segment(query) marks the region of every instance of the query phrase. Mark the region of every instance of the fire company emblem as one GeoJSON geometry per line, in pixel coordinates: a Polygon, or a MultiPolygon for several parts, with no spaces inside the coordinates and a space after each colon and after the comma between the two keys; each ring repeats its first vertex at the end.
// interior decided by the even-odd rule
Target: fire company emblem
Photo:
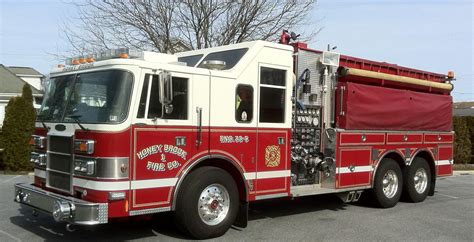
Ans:
{"type": "Polygon", "coordinates": [[[270,145],[272,146],[267,146],[265,150],[265,165],[268,167],[275,167],[279,165],[281,156],[280,155],[280,147],[276,145],[270,145]]]}

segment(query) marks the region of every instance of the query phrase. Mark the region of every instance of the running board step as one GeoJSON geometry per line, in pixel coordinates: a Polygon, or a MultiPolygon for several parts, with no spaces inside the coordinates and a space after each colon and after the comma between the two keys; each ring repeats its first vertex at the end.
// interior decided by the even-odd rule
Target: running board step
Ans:
{"type": "Polygon", "coordinates": [[[344,203],[357,202],[360,198],[363,191],[361,190],[359,191],[354,191],[339,193],[337,195],[344,203]]]}

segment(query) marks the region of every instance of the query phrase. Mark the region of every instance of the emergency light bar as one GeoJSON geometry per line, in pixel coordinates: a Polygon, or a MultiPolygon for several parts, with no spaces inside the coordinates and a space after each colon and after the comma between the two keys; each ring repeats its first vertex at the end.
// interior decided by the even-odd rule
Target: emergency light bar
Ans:
{"type": "Polygon", "coordinates": [[[66,59],[66,65],[76,65],[80,64],[91,63],[95,61],[99,61],[104,60],[118,58],[137,58],[141,57],[141,52],[137,51],[129,50],[129,48],[119,48],[117,49],[112,49],[100,52],[101,53],[95,53],[84,56],[77,57],[71,58],[66,59]]]}

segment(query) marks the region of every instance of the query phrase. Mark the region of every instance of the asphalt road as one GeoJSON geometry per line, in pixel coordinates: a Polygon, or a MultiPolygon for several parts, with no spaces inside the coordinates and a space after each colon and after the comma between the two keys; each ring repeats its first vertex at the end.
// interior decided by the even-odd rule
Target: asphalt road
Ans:
{"type": "MultiPolygon", "coordinates": [[[[474,175],[459,175],[452,177],[439,179],[435,196],[429,197],[422,203],[415,204],[402,202],[392,209],[378,209],[362,204],[344,204],[337,197],[330,195],[307,197],[294,200],[274,200],[261,202],[251,205],[249,226],[244,229],[231,228],[226,234],[215,240],[271,240],[340,241],[344,240],[357,241],[375,240],[406,241],[434,240],[439,241],[474,241],[474,175]]],[[[55,223],[51,217],[42,214],[34,218],[29,210],[21,209],[13,200],[13,183],[32,181],[31,176],[0,175],[0,241],[86,240],[110,240],[163,241],[189,239],[180,234],[172,224],[170,214],[162,214],[151,220],[117,222],[90,228],[80,228],[73,232],[67,232],[63,224],[55,223]]]]}

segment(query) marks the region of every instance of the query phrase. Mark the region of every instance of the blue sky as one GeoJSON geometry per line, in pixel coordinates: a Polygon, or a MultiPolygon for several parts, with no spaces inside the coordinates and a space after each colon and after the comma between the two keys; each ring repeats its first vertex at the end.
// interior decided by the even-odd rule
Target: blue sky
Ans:
{"type": "MultiPolygon", "coordinates": [[[[457,76],[453,95],[456,101],[474,100],[474,69],[473,0],[360,0],[319,0],[310,15],[312,24],[308,28],[324,28],[310,43],[310,48],[325,49],[328,43],[338,46],[337,51],[343,54],[387,62],[434,72],[445,73],[450,70],[454,70],[457,76]]],[[[65,1],[39,1],[0,0],[0,63],[9,66],[30,66],[43,73],[48,73],[52,67],[61,62],[53,55],[65,53],[69,45],[60,37],[61,25],[65,22],[72,21],[77,14],[76,8],[65,1]]]]}

